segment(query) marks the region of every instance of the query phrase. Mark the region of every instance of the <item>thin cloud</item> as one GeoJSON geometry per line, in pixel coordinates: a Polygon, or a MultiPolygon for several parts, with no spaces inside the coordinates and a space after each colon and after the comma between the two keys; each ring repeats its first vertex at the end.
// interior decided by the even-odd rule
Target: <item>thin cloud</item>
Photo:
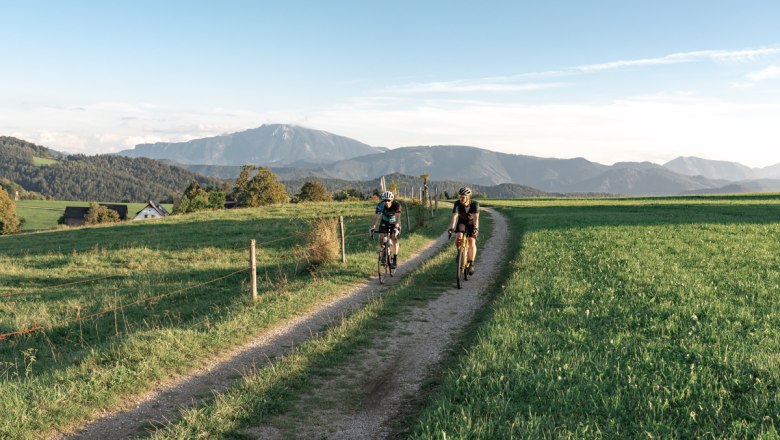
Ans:
{"type": "Polygon", "coordinates": [[[780,47],[768,47],[768,48],[733,50],[714,50],[696,51],[675,53],[659,57],[629,60],[622,60],[578,66],[566,69],[524,73],[509,76],[439,82],[415,83],[390,87],[389,92],[409,94],[442,93],[501,92],[524,92],[571,86],[568,82],[524,82],[533,79],[540,79],[562,77],[611,71],[625,69],[704,62],[708,61],[719,63],[739,63],[758,62],[765,58],[780,55],[780,47]]]}
{"type": "Polygon", "coordinates": [[[517,84],[493,82],[486,80],[477,80],[475,81],[461,81],[441,82],[421,83],[398,86],[391,88],[391,92],[412,94],[421,93],[457,93],[490,92],[502,93],[513,92],[524,92],[547,89],[565,87],[567,83],[523,83],[517,84]]]}
{"type": "Polygon", "coordinates": [[[754,82],[758,82],[767,80],[771,80],[780,79],[780,66],[774,65],[761,70],[749,73],[750,74],[746,75],[748,79],[754,82]]]}

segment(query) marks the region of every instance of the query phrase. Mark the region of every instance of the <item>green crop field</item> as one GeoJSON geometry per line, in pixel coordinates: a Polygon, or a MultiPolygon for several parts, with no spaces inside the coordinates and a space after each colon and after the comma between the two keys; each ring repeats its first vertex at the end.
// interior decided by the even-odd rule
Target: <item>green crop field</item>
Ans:
{"type": "MultiPolygon", "coordinates": [[[[0,438],[37,438],[87,420],[103,408],[121,405],[129,396],[143,393],[172,374],[191,372],[212,357],[242,343],[258,333],[307,310],[374,274],[376,249],[365,233],[373,216],[373,204],[369,202],[289,205],[202,213],[143,222],[59,230],[46,233],[0,237],[0,438]],[[345,215],[348,262],[315,263],[306,247],[311,233],[324,238],[318,218],[345,215]],[[257,239],[259,300],[251,301],[248,291],[248,240],[257,239]]],[[[442,232],[443,225],[406,230],[404,248],[411,253],[442,232]]]]}
{"type": "MultiPolygon", "coordinates": [[[[77,206],[88,207],[90,202],[78,201],[31,200],[21,200],[16,202],[16,214],[24,218],[23,232],[29,232],[42,230],[55,229],[58,227],[57,221],[64,212],[65,206],[77,206]]],[[[118,203],[128,205],[128,216],[133,216],[145,207],[147,203],[118,203]]],[[[162,204],[169,212],[172,210],[172,205],[168,204],[162,204]]]]}
{"type": "Polygon", "coordinates": [[[503,281],[471,340],[468,352],[451,363],[439,389],[416,422],[414,438],[534,438],[779,438],[780,414],[780,195],[592,200],[495,201],[495,205],[511,218],[513,257],[503,281]]]}

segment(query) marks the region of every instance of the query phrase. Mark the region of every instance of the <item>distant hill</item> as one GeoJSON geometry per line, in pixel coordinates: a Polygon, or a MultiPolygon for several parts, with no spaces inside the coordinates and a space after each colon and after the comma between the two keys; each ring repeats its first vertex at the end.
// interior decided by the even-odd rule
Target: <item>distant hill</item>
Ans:
{"type": "Polygon", "coordinates": [[[582,191],[604,193],[622,194],[636,196],[653,196],[678,194],[684,191],[698,190],[712,188],[715,184],[705,178],[680,175],[672,171],[657,166],[639,169],[633,168],[612,168],[594,177],[563,188],[563,192],[571,192],[582,191]]]}
{"type": "Polygon", "coordinates": [[[145,157],[155,159],[164,159],[183,164],[210,165],[238,165],[251,164],[267,166],[295,166],[308,168],[335,161],[382,151],[356,140],[322,131],[292,125],[270,124],[241,132],[183,142],[171,143],[139,144],[134,149],[120,151],[119,155],[131,157],[145,157]]]}
{"type": "Polygon", "coordinates": [[[141,202],[151,200],[161,201],[170,199],[172,194],[183,191],[191,181],[195,180],[204,185],[219,185],[223,183],[218,179],[203,176],[184,169],[164,164],[154,160],[142,158],[132,158],[110,155],[85,156],[81,155],[64,156],[50,149],[11,137],[0,137],[0,176],[19,184],[26,190],[40,193],[45,196],[61,200],[104,201],[120,201],[141,202]],[[40,158],[49,160],[41,162],[40,158]]]}
{"type": "Polygon", "coordinates": [[[691,176],[695,176],[700,175],[710,179],[722,179],[732,181],[737,181],[751,179],[755,179],[758,175],[753,169],[735,162],[708,160],[695,157],[679,157],[664,164],[663,167],[682,175],[691,176]]]}
{"type": "Polygon", "coordinates": [[[780,192],[780,180],[774,179],[762,179],[758,180],[750,180],[731,183],[714,188],[703,189],[686,191],[681,194],[685,195],[701,195],[724,194],[738,194],[749,193],[772,192],[780,192]]]}

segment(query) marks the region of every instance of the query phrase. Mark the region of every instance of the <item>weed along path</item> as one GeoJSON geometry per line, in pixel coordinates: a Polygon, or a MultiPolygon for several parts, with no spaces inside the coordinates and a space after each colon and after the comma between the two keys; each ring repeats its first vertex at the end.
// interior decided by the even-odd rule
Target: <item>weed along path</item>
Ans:
{"type": "Polygon", "coordinates": [[[449,276],[447,285],[422,304],[403,310],[394,320],[370,335],[371,342],[360,350],[352,354],[347,362],[341,362],[331,369],[335,372],[313,380],[305,393],[293,404],[293,408],[259,425],[242,429],[239,433],[247,438],[266,439],[298,438],[307,439],[382,439],[397,433],[396,421],[410,402],[414,401],[425,379],[438,365],[459,334],[472,320],[475,313],[485,302],[485,292],[495,277],[505,255],[508,232],[506,220],[502,215],[492,210],[485,210],[492,216],[494,223],[492,235],[480,248],[477,261],[478,272],[466,282],[463,289],[455,288],[452,252],[447,251],[438,257],[443,262],[431,270],[444,269],[449,276]]]}
{"type": "Polygon", "coordinates": [[[447,244],[447,237],[444,233],[414,255],[399,264],[395,277],[390,278],[383,286],[379,284],[375,275],[370,279],[354,287],[338,298],[323,303],[309,313],[292,319],[261,335],[250,343],[224,356],[209,366],[199,370],[194,374],[171,381],[162,388],[146,396],[134,404],[125,405],[129,409],[109,414],[59,438],[72,439],[108,439],[131,438],[148,435],[150,430],[164,427],[179,418],[181,409],[196,407],[241,381],[249,372],[267,365],[271,365],[305,342],[317,337],[397,284],[447,244]]]}

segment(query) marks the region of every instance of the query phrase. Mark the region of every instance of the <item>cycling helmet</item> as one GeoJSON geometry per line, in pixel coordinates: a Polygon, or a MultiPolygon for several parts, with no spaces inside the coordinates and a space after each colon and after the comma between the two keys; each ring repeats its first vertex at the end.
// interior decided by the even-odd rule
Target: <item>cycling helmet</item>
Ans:
{"type": "Polygon", "coordinates": [[[470,196],[472,193],[471,189],[467,187],[463,187],[458,190],[459,197],[460,196],[470,196]]]}
{"type": "Polygon", "coordinates": [[[393,193],[389,191],[384,191],[381,196],[382,200],[388,200],[392,201],[394,199],[394,195],[393,193]]]}

